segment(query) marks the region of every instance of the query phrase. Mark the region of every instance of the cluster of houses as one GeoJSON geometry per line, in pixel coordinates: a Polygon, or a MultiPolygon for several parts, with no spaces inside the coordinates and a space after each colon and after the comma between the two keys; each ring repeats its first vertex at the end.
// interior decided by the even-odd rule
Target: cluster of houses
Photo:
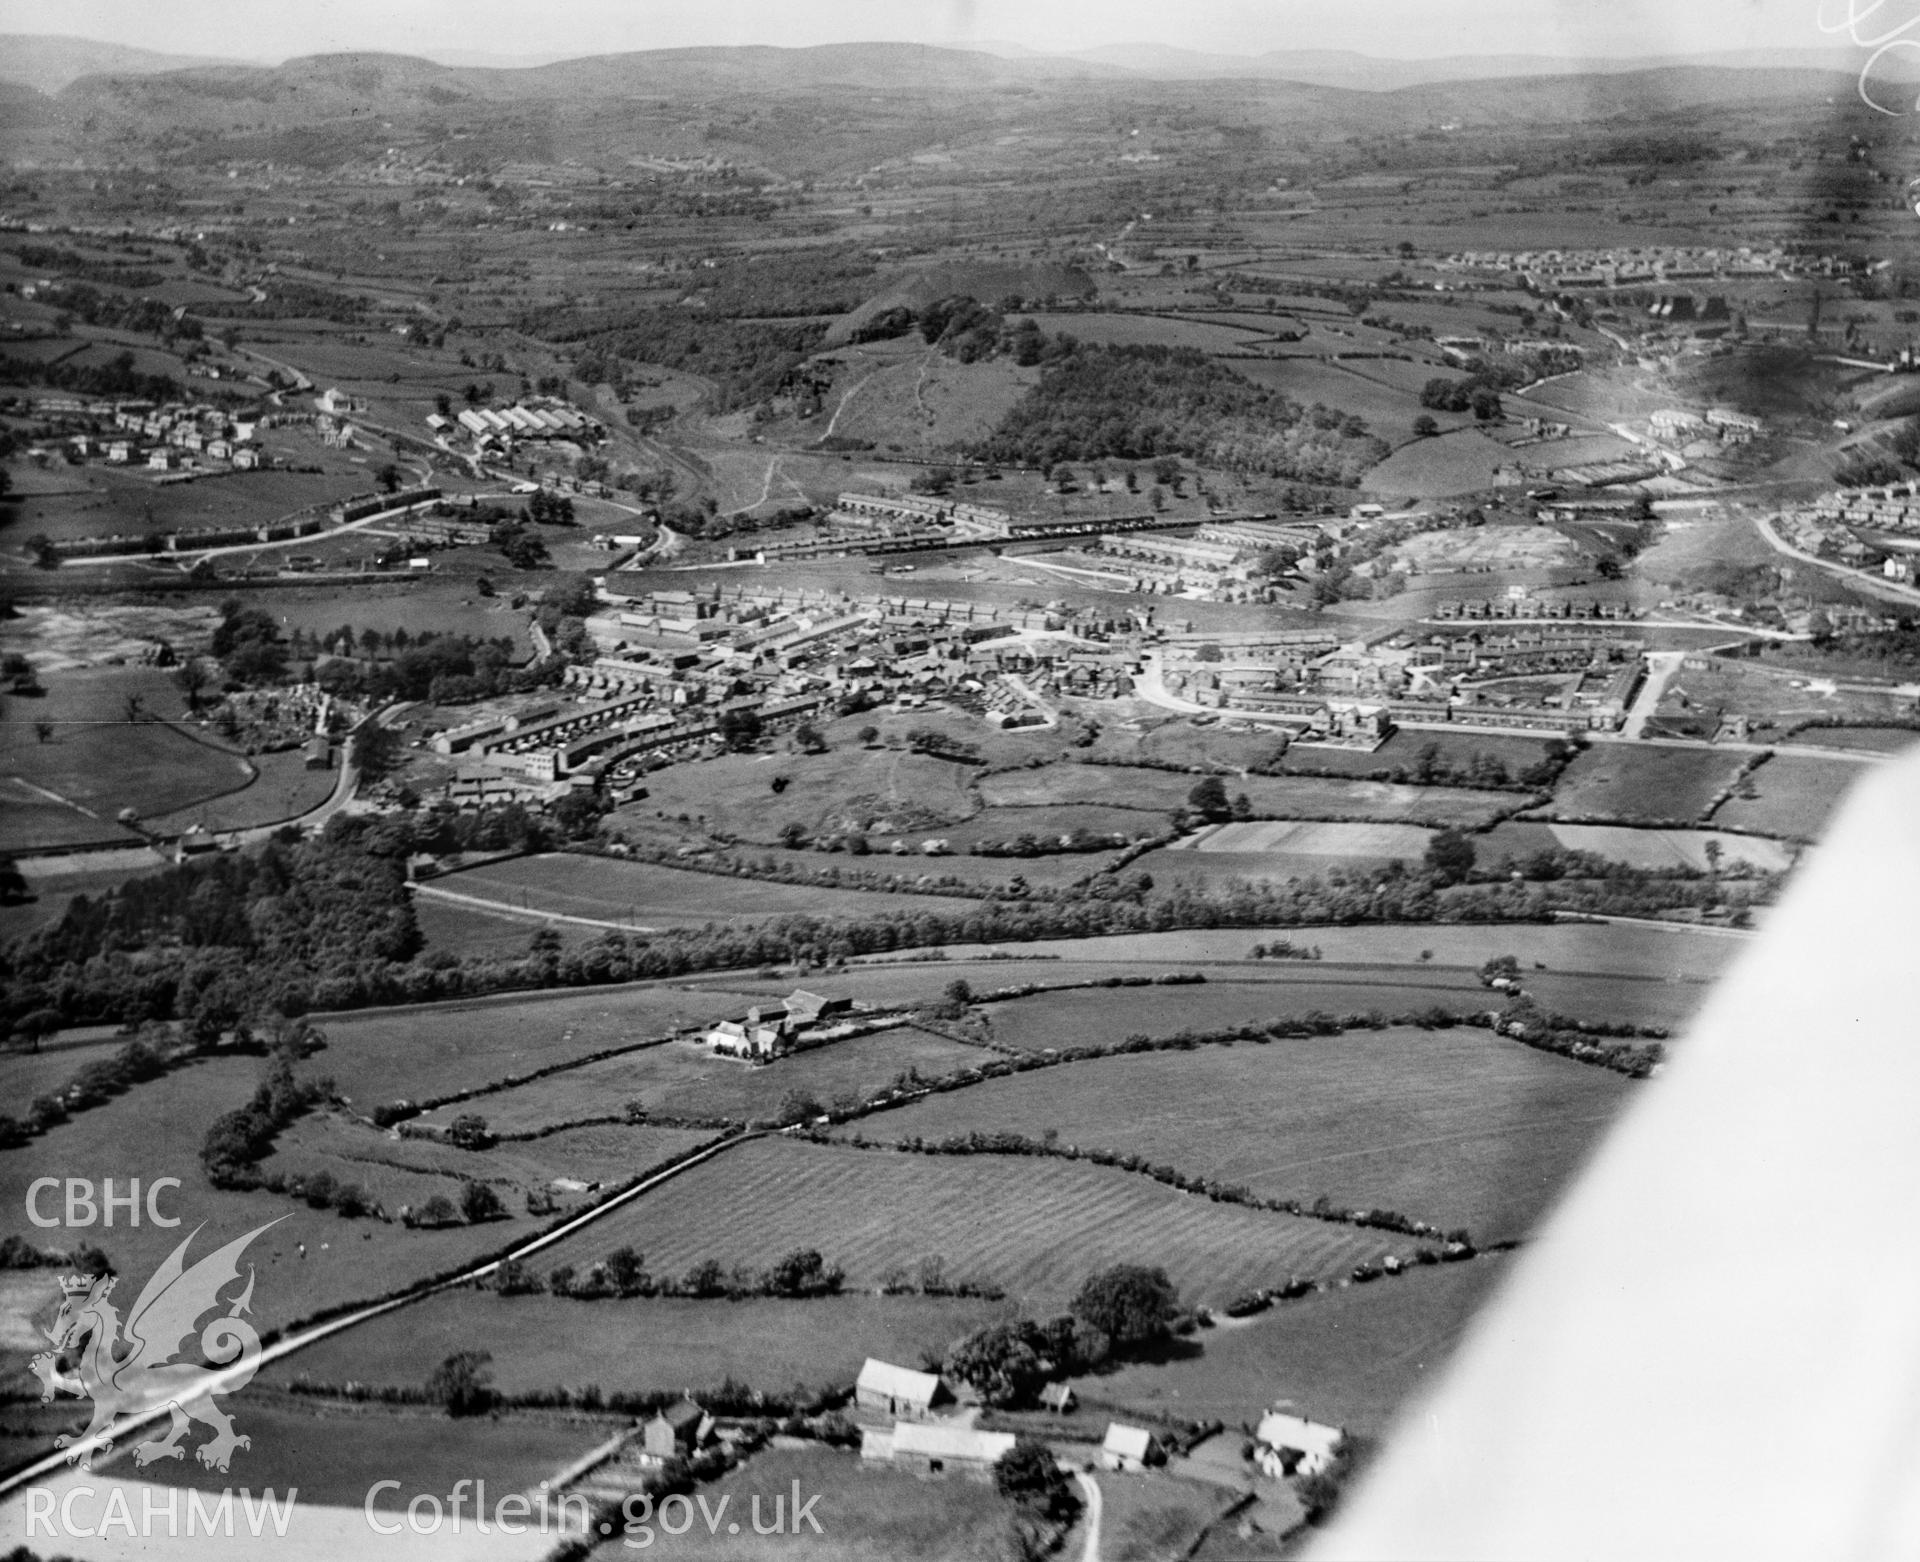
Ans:
{"type": "Polygon", "coordinates": [[[236,418],[227,410],[200,403],[161,403],[137,399],[101,400],[68,396],[37,397],[32,406],[36,416],[71,429],[59,441],[60,448],[75,461],[97,460],[113,466],[137,466],[160,474],[194,468],[206,470],[251,470],[261,465],[263,457],[255,441],[258,423],[254,418],[236,418]]]}
{"type": "Polygon", "coordinates": [[[738,1019],[722,1019],[709,1026],[701,1039],[714,1054],[765,1063],[812,1040],[823,1040],[832,1034],[835,1021],[844,1022],[854,1009],[851,998],[833,998],[798,989],[777,1006],[754,1006],[738,1019]]]}
{"type": "Polygon", "coordinates": [[[1749,280],[1774,276],[1793,268],[1793,260],[1781,249],[1668,246],[1636,246],[1599,249],[1554,249],[1523,251],[1462,251],[1447,257],[1443,264],[1462,269],[1499,271],[1517,275],[1534,290],[1548,292],[1582,289],[1602,290],[1647,286],[1665,282],[1720,278],[1749,280]]]}
{"type": "MultiPolygon", "coordinates": [[[[856,1382],[853,1414],[862,1427],[861,1458],[926,1477],[961,1476],[990,1480],[995,1463],[1015,1446],[1015,1432],[980,1428],[979,1410],[964,1390],[957,1394],[938,1373],[909,1369],[868,1357],[856,1382]]],[[[1260,1473],[1274,1479],[1325,1472],[1341,1452],[1343,1432],[1277,1409],[1264,1416],[1254,1430],[1251,1459],[1260,1473]]],[[[1090,1438],[1048,1438],[1058,1459],[1118,1473],[1137,1473],[1167,1464],[1174,1448],[1163,1434],[1150,1427],[1110,1420],[1097,1446],[1090,1438]]],[[[1042,1391],[1041,1409],[1061,1418],[1075,1413],[1078,1402],[1070,1385],[1057,1381],[1042,1391]]]]}
{"type": "Polygon", "coordinates": [[[1723,444],[1741,444],[1749,442],[1764,432],[1764,419],[1732,407],[1714,406],[1701,412],[1672,408],[1658,409],[1648,417],[1648,427],[1655,438],[1684,447],[1703,440],[1716,440],[1723,444]]]}

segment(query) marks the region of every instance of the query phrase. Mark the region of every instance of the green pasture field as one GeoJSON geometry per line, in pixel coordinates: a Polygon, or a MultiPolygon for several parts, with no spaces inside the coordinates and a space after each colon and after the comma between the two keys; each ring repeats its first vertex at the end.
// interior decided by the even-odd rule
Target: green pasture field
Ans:
{"type": "Polygon", "coordinates": [[[1243,1324],[1223,1323],[1194,1337],[1200,1351],[1165,1364],[1133,1363],[1108,1374],[1073,1380],[1081,1398],[1120,1410],[1174,1415],[1187,1419],[1219,1418],[1231,1426],[1254,1422],[1278,1402],[1289,1401],[1298,1414],[1366,1435],[1379,1435],[1414,1392],[1434,1380],[1487,1295],[1509,1269],[1503,1257],[1487,1255],[1466,1263],[1426,1269],[1281,1305],[1243,1324]]]}
{"type": "Polygon", "coordinates": [[[308,1116],[282,1132],[265,1170],[306,1177],[324,1169],[342,1183],[355,1183],[367,1189],[391,1217],[405,1205],[418,1206],[437,1193],[457,1200],[463,1180],[492,1185],[506,1207],[517,1214],[524,1209],[526,1193],[544,1189],[557,1178],[608,1184],[627,1180],[712,1139],[715,1135],[689,1130],[599,1125],[475,1152],[419,1140],[393,1140],[365,1123],[331,1114],[308,1116]]]}
{"type": "Polygon", "coordinates": [[[1372,752],[1322,745],[1292,744],[1282,765],[1286,771],[1325,771],[1361,774],[1404,766],[1411,771],[1418,764],[1421,751],[1433,747],[1442,765],[1461,766],[1469,765],[1477,754],[1500,760],[1514,777],[1546,756],[1547,740],[1512,735],[1400,729],[1372,752]]]}
{"type": "MultiPolygon", "coordinates": [[[[1158,885],[1181,885],[1206,894],[1230,895],[1251,884],[1283,884],[1293,880],[1327,875],[1333,872],[1375,873],[1409,857],[1289,852],[1206,852],[1168,849],[1149,853],[1136,861],[1136,870],[1150,874],[1158,885]]],[[[1339,830],[1341,826],[1299,826],[1316,831],[1339,830]]],[[[1400,826],[1366,826],[1366,830],[1407,829],[1400,826]]],[[[1410,855],[1416,860],[1425,849],[1410,855]]]]}
{"type": "MultiPolygon", "coordinates": [[[[215,1117],[246,1104],[260,1080],[265,1060],[248,1057],[211,1058],[142,1085],[35,1138],[27,1148],[0,1153],[0,1205],[21,1211],[29,1182],[53,1169],[99,1182],[110,1175],[122,1191],[130,1179],[180,1178],[182,1187],[162,1194],[162,1208],[184,1222],[179,1229],[126,1225],[123,1211],[113,1226],[61,1233],[65,1241],[91,1240],[106,1250],[117,1271],[145,1279],[191,1231],[205,1223],[188,1259],[253,1229],[280,1220],[252,1244],[248,1258],[259,1270],[252,1315],[260,1328],[280,1327],[329,1306],[365,1299],[464,1262],[532,1231],[534,1223],[510,1204],[510,1218],[482,1225],[418,1231],[371,1219],[347,1219],[265,1192],[232,1192],[212,1188],[200,1167],[199,1150],[215,1117]]],[[[25,1363],[0,1352],[0,1371],[25,1363]]],[[[316,1059],[303,1072],[325,1072],[316,1059]]]]}
{"type": "Polygon", "coordinates": [[[815,418],[793,424],[789,437],[810,444],[828,436],[867,441],[882,451],[893,447],[912,452],[953,449],[990,434],[1038,376],[1034,369],[1022,370],[1006,358],[962,365],[925,349],[901,362],[897,351],[876,352],[889,346],[883,343],[833,352],[844,363],[815,418]]]}
{"type": "Polygon", "coordinates": [[[1872,766],[1859,761],[1778,751],[1754,772],[1744,786],[1712,813],[1713,824],[1804,841],[1817,839],[1854,786],[1871,773],[1872,766]]]}
{"type": "Polygon", "coordinates": [[[1857,728],[1806,728],[1782,741],[1789,745],[1851,750],[1880,754],[1899,753],[1920,741],[1920,731],[1904,727],[1861,727],[1857,728]]]}
{"type": "Polygon", "coordinates": [[[678,764],[647,777],[648,798],[633,807],[640,814],[690,815],[754,841],[775,842],[786,825],[797,822],[812,833],[854,828],[882,834],[929,828],[969,817],[980,806],[969,790],[970,771],[957,763],[884,747],[865,749],[856,742],[841,742],[829,754],[728,755],[716,760],[678,764]],[[775,779],[784,777],[784,790],[773,791],[775,779]]]}
{"type": "Polygon", "coordinates": [[[0,1094],[20,1108],[38,1096],[64,1087],[75,1073],[88,1064],[109,1058],[127,1043],[118,1036],[34,1052],[10,1050],[0,1054],[0,1094]]]}
{"type": "Polygon", "coordinates": [[[1068,334],[1085,343],[1097,345],[1144,345],[1193,348],[1203,352],[1237,354],[1255,350],[1261,341],[1294,323],[1279,315],[1257,325],[1242,326],[1190,318],[1172,318],[1143,314],[1113,313],[1036,314],[1030,316],[1047,335],[1068,334]]]}
{"type": "MultiPolygon", "coordinates": [[[[63,839],[113,839],[126,833],[113,823],[120,809],[130,806],[144,817],[158,817],[247,785],[252,775],[243,756],[191,735],[165,718],[180,710],[181,697],[163,671],[145,668],[66,669],[47,676],[44,698],[8,701],[0,749],[0,778],[23,782],[76,804],[98,818],[64,825],[63,839]],[[143,719],[129,723],[124,703],[130,695],[145,701],[143,719]],[[37,720],[53,723],[50,738],[42,743],[30,729],[37,720]]],[[[37,844],[28,833],[35,822],[31,817],[19,826],[0,826],[0,847],[18,851],[37,844]]]]}
{"type": "MultiPolygon", "coordinates": [[[[890,913],[939,912],[965,908],[968,902],[950,897],[774,883],[745,877],[693,872],[646,863],[568,853],[553,853],[511,860],[443,876],[432,887],[520,909],[531,918],[550,913],[615,922],[643,930],[656,927],[701,927],[711,923],[742,925],[798,914],[819,917],[865,917],[890,913]]],[[[894,859],[887,855],[859,859],[860,864],[883,872],[894,859]]],[[[938,874],[936,860],[908,858],[923,873],[938,874]]]]}
{"type": "MultiPolygon", "coordinates": [[[[398,1514],[419,1493],[436,1494],[443,1503],[456,1480],[487,1480],[490,1505],[499,1495],[531,1489],[573,1462],[610,1434],[609,1426],[522,1415],[452,1419],[429,1407],[323,1405],[257,1383],[232,1404],[237,1429],[252,1438],[252,1446],[236,1454],[229,1472],[210,1471],[193,1458],[160,1461],[137,1472],[130,1458],[118,1454],[102,1471],[113,1477],[217,1492],[238,1482],[254,1490],[298,1488],[300,1505],[362,1508],[376,1482],[398,1478],[403,1487],[381,1491],[374,1507],[398,1514]]],[[[422,1378],[440,1358],[418,1362],[422,1378]]]]}
{"type": "Polygon", "coordinates": [[[746,1005],[735,994],[661,984],[632,984],[570,993],[548,993],[316,1016],[328,1044],[311,1065],[334,1077],[336,1087],[362,1110],[400,1098],[419,1100],[466,1090],[615,1048],[629,1046],[743,1010],[746,1005]]]}
{"type": "MultiPolygon", "coordinates": [[[[109,817],[93,816],[45,797],[13,777],[0,776],[0,851],[17,852],[118,840],[132,846],[142,838],[109,817]]],[[[8,906],[4,914],[11,915],[17,908],[8,906]]]]}
{"type": "Polygon", "coordinates": [[[1533,816],[1570,821],[1621,822],[1699,821],[1709,812],[1719,794],[1730,786],[1750,757],[1741,753],[1609,743],[1593,745],[1576,757],[1563,773],[1550,804],[1533,816]]]}
{"type": "MultiPolygon", "coordinates": [[[[786,1096],[794,1090],[810,1094],[827,1106],[844,1094],[864,1097],[912,1067],[932,1077],[988,1061],[983,1050],[905,1027],[842,1040],[761,1066],[714,1055],[699,1042],[680,1041],[604,1060],[431,1113],[426,1122],[445,1123],[466,1110],[483,1114],[496,1132],[520,1132],[622,1112],[628,1101],[641,1101],[650,1112],[687,1117],[774,1120],[786,1096]]],[[[743,1013],[751,1002],[730,994],[729,1013],[743,1013]]]]}
{"type": "MultiPolygon", "coordinates": [[[[1343,1208],[1386,1208],[1448,1228],[1465,1225],[1482,1242],[1525,1236],[1628,1097],[1632,1083],[1617,1075],[1497,1039],[1485,1030],[1459,1027],[1444,1031],[1396,1029],[1112,1057],[1057,1067],[942,1094],[862,1121],[857,1130],[870,1138],[939,1140],[958,1133],[1012,1131],[1036,1140],[1054,1131],[1062,1145],[1131,1153],[1273,1197],[1311,1202],[1323,1194],[1343,1208]]],[[[1135,1023],[1117,993],[1110,998],[1115,1028],[1135,1023]]]]}
{"type": "MultiPolygon", "coordinates": [[[[295,628],[321,635],[345,625],[358,630],[370,628],[386,633],[403,627],[416,636],[423,630],[487,640],[508,636],[514,643],[516,656],[531,655],[527,632],[528,615],[508,608],[505,597],[485,598],[475,595],[470,582],[442,580],[355,587],[349,595],[336,588],[275,590],[257,595],[249,604],[267,609],[286,632],[295,628]]],[[[444,711],[446,725],[457,725],[472,717],[463,707],[444,711]]]]}
{"type": "Polygon", "coordinates": [[[315,504],[328,503],[372,489],[370,474],[330,452],[324,461],[303,451],[297,456],[301,465],[316,461],[327,468],[325,475],[265,469],[197,477],[193,481],[158,484],[142,470],[95,464],[67,470],[64,492],[23,503],[18,536],[41,531],[55,540],[112,535],[141,535],[229,525],[263,523],[315,504]]]}
{"type": "MultiPolygon", "coordinates": [[[[1443,428],[1471,421],[1470,415],[1430,411],[1421,407],[1417,392],[1402,389],[1362,373],[1358,362],[1352,371],[1341,365],[1297,355],[1266,361],[1233,360],[1230,366],[1246,377],[1306,405],[1319,403],[1363,418],[1369,431],[1394,445],[1411,437],[1414,420],[1423,415],[1433,417],[1443,428]]],[[[1394,491],[1421,492],[1414,488],[1398,488],[1394,491]]],[[[1279,350],[1297,353],[1299,348],[1279,350]]]]}
{"type": "Polygon", "coordinates": [[[1207,1528],[1235,1499],[1228,1490],[1154,1470],[1135,1474],[1100,1473],[1095,1476],[1102,1494],[1099,1554],[1119,1562],[1184,1562],[1207,1528]]]}
{"type": "Polygon", "coordinates": [[[1558,844],[1566,849],[1584,851],[1637,868],[1659,869],[1679,866],[1707,872],[1713,865],[1707,846],[1716,843],[1727,866],[1745,863],[1770,872],[1785,872],[1792,864],[1793,852],[1774,840],[1700,830],[1662,830],[1622,826],[1554,824],[1549,827],[1558,844]]]}
{"type": "MultiPolygon", "coordinates": [[[[766,1392],[850,1384],[868,1355],[917,1367],[924,1351],[941,1351],[986,1319],[1009,1312],[1006,1304],[970,1299],[850,1294],[811,1300],[647,1298],[585,1302],[542,1294],[502,1298],[490,1289],[475,1287],[446,1292],[317,1345],[269,1369],[269,1381],[419,1383],[445,1353],[460,1347],[490,1350],[497,1387],[507,1394],[596,1385],[607,1393],[711,1388],[729,1377],[766,1392]]],[[[592,1226],[580,1238],[590,1263],[619,1245],[592,1226]]],[[[543,1277],[558,1260],[542,1252],[530,1264],[543,1277]]],[[[642,1254],[650,1270],[665,1272],[642,1254]]]]}
{"type": "MultiPolygon", "coordinates": [[[[61,920],[75,896],[83,894],[92,899],[123,883],[135,874],[155,871],[161,864],[157,859],[133,847],[141,865],[30,877],[28,881],[30,899],[0,906],[0,945],[61,920]]],[[[0,782],[0,796],[11,809],[12,789],[0,782]]],[[[69,809],[58,812],[70,815],[69,809]]]]}
{"type": "Polygon", "coordinates": [[[264,826],[299,817],[322,805],[332,793],[339,778],[338,761],[326,770],[308,769],[301,751],[297,749],[253,756],[250,762],[259,774],[244,788],[145,821],[152,828],[163,833],[181,832],[196,824],[213,832],[264,826]]]}
{"type": "MultiPolygon", "coordinates": [[[[1144,972],[1158,967],[1187,970],[1223,961],[1259,971],[1246,955],[1252,944],[1284,937],[1294,943],[1322,947],[1325,961],[1419,964],[1422,951],[1431,951],[1431,965],[1477,968],[1491,956],[1511,953],[1529,966],[1537,962],[1551,970],[1601,974],[1715,977],[1741,952],[1745,941],[1679,928],[1594,924],[1496,924],[1478,925],[1412,924],[1394,926],[1208,930],[1112,935],[1070,940],[1040,940],[1013,946],[1012,953],[1029,956],[1059,955],[1062,961],[1114,961],[1144,972]]],[[[1043,959],[990,966],[1010,972],[1009,981],[1044,980],[1054,963],[1043,959]]],[[[976,959],[992,946],[949,945],[942,953],[949,966],[976,959]]]]}
{"type": "MultiPolygon", "coordinates": [[[[1245,793],[1255,814],[1269,817],[1310,819],[1327,816],[1363,820],[1472,825],[1488,821],[1514,806],[1515,799],[1505,794],[1458,788],[1427,788],[1314,776],[1225,778],[1229,796],[1245,793]]],[[[1130,766],[1060,764],[1036,769],[1000,773],[982,778],[979,789],[989,806],[1029,806],[1075,802],[1169,810],[1186,805],[1199,776],[1130,766]]]]}
{"type": "Polygon", "coordinates": [[[844,1269],[851,1287],[874,1288],[889,1271],[938,1255],[952,1280],[992,1281],[1027,1309],[1058,1310],[1090,1273],[1122,1260],[1164,1265],[1188,1301],[1220,1304],[1274,1274],[1338,1275],[1371,1256],[1412,1250],[1410,1240],[1330,1223],[1197,1200],[1136,1174],[1082,1164],[1028,1158],[923,1156],[774,1139],[750,1142],[679,1177],[551,1249],[554,1262],[588,1263],[623,1243],[644,1252],[661,1272],[681,1273],[700,1259],[759,1266],[794,1248],[814,1248],[844,1269]]]}
{"type": "MultiPolygon", "coordinates": [[[[964,852],[975,841],[1006,841],[1029,835],[1052,842],[1079,829],[1096,834],[1122,834],[1134,839],[1151,838],[1166,833],[1166,818],[1152,811],[1111,804],[1065,804],[1061,805],[1029,805],[988,808],[942,834],[958,852],[964,852]]],[[[1015,859],[994,859],[1008,863],[1015,859]]]]}
{"type": "Polygon", "coordinates": [[[527,953],[530,938],[541,929],[550,929],[567,948],[588,943],[604,935],[605,929],[577,924],[530,919],[515,912],[488,910],[418,895],[414,899],[415,919],[429,949],[449,951],[458,955],[515,956],[527,953]]]}
{"type": "Polygon", "coordinates": [[[1405,444],[1364,476],[1361,487],[1375,494],[1422,498],[1443,497],[1472,492],[1493,486],[1495,468],[1513,463],[1513,452],[1476,430],[1468,426],[1451,433],[1405,444]]]}
{"type": "Polygon", "coordinates": [[[1217,827],[1184,848],[1205,855],[1258,855],[1282,853],[1337,860],[1344,858],[1419,860],[1432,840],[1434,832],[1417,825],[1376,823],[1303,823],[1282,820],[1227,824],[1217,827]]]}

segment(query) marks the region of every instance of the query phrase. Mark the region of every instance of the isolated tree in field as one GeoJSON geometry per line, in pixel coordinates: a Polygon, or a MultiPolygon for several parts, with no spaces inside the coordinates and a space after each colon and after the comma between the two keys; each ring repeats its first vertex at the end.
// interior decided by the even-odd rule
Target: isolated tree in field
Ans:
{"type": "MultiPolygon", "coordinates": [[[[491,1147],[495,1141],[486,1119],[478,1114],[464,1113],[457,1116],[447,1130],[447,1141],[455,1147],[469,1151],[482,1151],[491,1147]]],[[[541,932],[551,933],[550,929],[542,929],[541,932]]]]}
{"type": "Polygon", "coordinates": [[[401,484],[401,474],[398,466],[391,462],[379,466],[375,475],[375,480],[382,491],[390,494],[396,492],[401,484]]]}
{"type": "Polygon", "coordinates": [[[1412,428],[1412,432],[1416,438],[1429,438],[1438,434],[1439,428],[1436,420],[1430,414],[1422,414],[1415,419],[1412,428]]]}
{"type": "Polygon", "coordinates": [[[1518,958],[1510,954],[1489,958],[1481,967],[1478,974],[1482,983],[1489,986],[1496,980],[1505,979],[1509,981],[1517,980],[1521,970],[1518,958]]]}
{"type": "Polygon", "coordinates": [[[494,1403],[490,1352],[465,1349],[447,1356],[428,1378],[425,1389],[429,1397],[443,1406],[449,1416],[458,1418],[485,1413],[494,1403]]]}
{"type": "Polygon", "coordinates": [[[948,1008],[955,1010],[961,1010],[974,1003],[975,995],[970,983],[963,979],[957,978],[946,984],[944,995],[948,1008]]]}
{"type": "Polygon", "coordinates": [[[1232,810],[1223,780],[1215,775],[1203,779],[1191,789],[1188,799],[1190,805],[1210,819],[1224,818],[1232,810]]]}
{"type": "Polygon", "coordinates": [[[802,723],[794,732],[794,744],[806,753],[815,754],[828,752],[828,745],[823,735],[816,726],[810,723],[802,723]]]}
{"type": "Polygon", "coordinates": [[[870,746],[879,740],[880,732],[876,726],[867,725],[860,728],[857,734],[858,741],[864,746],[870,746]]]}
{"type": "Polygon", "coordinates": [[[42,744],[49,742],[55,730],[53,722],[43,719],[33,722],[33,727],[37,741],[42,744]]]}
{"type": "Polygon", "coordinates": [[[469,1179],[462,1184],[460,1199],[461,1216],[470,1224],[479,1224],[503,1217],[505,1213],[502,1201],[489,1183],[469,1179]]]}
{"type": "Polygon", "coordinates": [[[138,694],[128,694],[123,701],[124,720],[129,724],[136,724],[146,719],[146,715],[144,697],[138,694]]]}
{"type": "Polygon", "coordinates": [[[1471,839],[1458,829],[1446,829],[1437,833],[1429,843],[1425,856],[1425,866],[1444,884],[1459,883],[1471,873],[1476,861],[1476,853],[1471,839]]]}
{"type": "Polygon", "coordinates": [[[1120,1264],[1094,1275],[1085,1282],[1070,1304],[1071,1313],[1122,1347],[1164,1338],[1179,1309],[1178,1293],[1163,1268],[1120,1264]]]}

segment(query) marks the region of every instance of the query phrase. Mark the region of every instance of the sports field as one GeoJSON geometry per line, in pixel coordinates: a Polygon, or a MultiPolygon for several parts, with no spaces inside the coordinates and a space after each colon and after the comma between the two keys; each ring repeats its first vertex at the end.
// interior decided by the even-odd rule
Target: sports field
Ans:
{"type": "Polygon", "coordinates": [[[637,1248],[661,1272],[680,1273],[702,1258],[761,1267],[793,1248],[814,1248],[845,1269],[850,1287],[874,1288],[889,1271],[937,1255],[952,1280],[993,1281],[1028,1310],[1058,1310],[1090,1273],[1122,1261],[1163,1264],[1188,1301],[1218,1304],[1279,1275],[1340,1275],[1369,1257],[1411,1249],[1409,1238],[1200,1200],[1138,1175],[1083,1164],[1031,1158],[922,1156],[773,1139],[750,1142],[668,1183],[552,1249],[553,1262],[588,1263],[623,1243],[637,1248]]]}
{"type": "Polygon", "coordinates": [[[1520,1237],[1532,1226],[1635,1087],[1619,1076],[1500,1040],[1483,1030],[1462,1027],[1444,1031],[1395,1029],[1104,1058],[992,1081],[863,1120],[856,1128],[868,1137],[941,1139],[970,1132],[1012,1131],[1037,1140],[1053,1131],[1061,1144],[1134,1153],[1267,1196],[1311,1202],[1322,1194],[1346,1208],[1387,1208],[1449,1228],[1466,1225],[1482,1241],[1520,1237]]]}

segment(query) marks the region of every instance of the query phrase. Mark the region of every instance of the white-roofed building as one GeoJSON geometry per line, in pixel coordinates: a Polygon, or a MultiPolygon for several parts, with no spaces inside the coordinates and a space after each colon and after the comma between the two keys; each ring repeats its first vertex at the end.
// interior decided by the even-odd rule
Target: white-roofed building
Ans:
{"type": "Polygon", "coordinates": [[[893,1417],[916,1420],[928,1417],[936,1406],[952,1398],[938,1375],[905,1368],[868,1357],[856,1381],[855,1407],[893,1417]]]}
{"type": "Polygon", "coordinates": [[[1152,1432],[1148,1429],[1116,1422],[1110,1424],[1102,1445],[1100,1458],[1103,1468],[1112,1471],[1138,1472],[1162,1460],[1164,1456],[1152,1432]]]}
{"type": "Polygon", "coordinates": [[[1276,1477],[1297,1474],[1311,1475],[1322,1473],[1330,1466],[1344,1440],[1344,1434],[1339,1428],[1317,1423],[1280,1411],[1272,1411],[1262,1418],[1256,1430],[1256,1461],[1263,1473],[1276,1477]]]}
{"type": "Polygon", "coordinates": [[[888,1430],[868,1429],[863,1433],[862,1459],[884,1461],[927,1475],[963,1474],[990,1479],[994,1465],[1013,1448],[1017,1439],[1013,1433],[984,1431],[952,1423],[925,1423],[901,1421],[888,1430]]]}

